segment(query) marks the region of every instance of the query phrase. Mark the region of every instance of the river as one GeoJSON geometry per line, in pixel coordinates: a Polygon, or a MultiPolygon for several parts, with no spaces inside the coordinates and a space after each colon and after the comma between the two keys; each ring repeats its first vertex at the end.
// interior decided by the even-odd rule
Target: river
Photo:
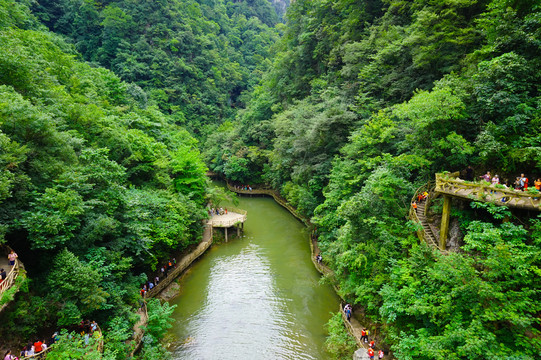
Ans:
{"type": "Polygon", "coordinates": [[[306,228],[288,212],[270,198],[255,197],[251,198],[241,197],[239,207],[248,211],[248,218],[244,226],[244,237],[231,239],[228,243],[214,244],[190,269],[180,280],[181,294],[169,303],[178,305],[173,315],[175,321],[168,337],[173,339],[170,348],[174,359],[214,360],[231,359],[239,360],[282,359],[328,359],[323,347],[326,335],[325,325],[332,313],[338,310],[339,299],[329,284],[319,284],[320,275],[311,263],[309,242],[306,228]]]}

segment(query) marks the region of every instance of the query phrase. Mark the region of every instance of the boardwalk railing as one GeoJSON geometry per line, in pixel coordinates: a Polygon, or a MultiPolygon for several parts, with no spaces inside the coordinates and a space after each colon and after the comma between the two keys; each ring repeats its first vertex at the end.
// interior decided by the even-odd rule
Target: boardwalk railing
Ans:
{"type": "MultiPolygon", "coordinates": [[[[53,344],[46,349],[27,357],[25,356],[18,358],[21,360],[26,360],[28,359],[33,360],[37,360],[46,359],[48,353],[54,349],[55,348],[55,344],[53,344]]],[[[96,346],[96,351],[103,353],[104,347],[103,337],[101,329],[98,325],[97,328],[92,334],[92,338],[93,337],[97,339],[96,346]]]]}
{"type": "Polygon", "coordinates": [[[444,194],[468,199],[494,203],[498,205],[503,205],[520,208],[541,211],[541,195],[535,192],[515,190],[496,185],[492,185],[484,181],[477,183],[468,182],[457,177],[453,174],[441,174],[436,174],[436,184],[435,191],[444,194]]]}
{"type": "Polygon", "coordinates": [[[0,299],[5,291],[11,287],[15,282],[15,280],[17,277],[19,273],[19,261],[20,260],[16,259],[15,264],[7,275],[6,279],[4,279],[0,285],[0,299]]]}
{"type": "MultiPolygon", "coordinates": [[[[21,261],[16,257],[14,266],[11,266],[11,268],[7,274],[5,279],[0,283],[0,312],[4,310],[12,299],[17,291],[20,284],[17,284],[17,278],[20,276],[21,272],[24,274],[24,267],[21,261]],[[17,289],[13,292],[9,292],[9,295],[7,291],[16,285],[17,289]]],[[[0,247],[6,252],[2,256],[6,255],[13,250],[8,246],[4,245],[0,247]]]]}
{"type": "Polygon", "coordinates": [[[233,218],[229,217],[225,217],[222,219],[218,216],[214,216],[207,222],[215,227],[230,227],[236,225],[236,224],[245,222],[247,218],[247,210],[240,209],[233,207],[228,207],[228,214],[231,215],[232,213],[239,214],[233,218]]]}
{"type": "Polygon", "coordinates": [[[133,341],[135,344],[134,348],[130,354],[130,358],[140,349],[145,332],[143,327],[146,327],[148,323],[148,315],[146,303],[144,301],[142,306],[137,313],[140,317],[139,321],[135,324],[134,329],[134,334],[133,339],[127,341],[129,342],[133,341]]]}
{"type": "Polygon", "coordinates": [[[196,249],[190,253],[186,255],[177,263],[177,267],[170,271],[166,277],[160,279],[160,282],[154,287],[146,293],[145,297],[153,297],[157,295],[170,284],[174,280],[200,256],[211,246],[213,238],[212,233],[212,226],[205,226],[202,242],[198,245],[196,249]]]}
{"type": "MultiPolygon", "coordinates": [[[[435,235],[432,232],[432,231],[423,225],[418,213],[412,206],[410,206],[409,215],[409,219],[421,226],[417,229],[417,234],[420,239],[426,242],[429,246],[439,250],[435,235]]],[[[426,191],[429,195],[434,185],[434,183],[430,181],[417,189],[412,198],[411,203],[417,202],[418,196],[426,191]]],[[[427,213],[430,197],[425,200],[425,204],[423,208],[423,217],[425,217],[427,213]]]]}
{"type": "Polygon", "coordinates": [[[247,195],[265,195],[270,196],[280,205],[285,208],[294,216],[299,220],[309,227],[311,226],[310,220],[304,217],[298,213],[294,207],[287,203],[287,201],[283,198],[280,195],[277,191],[268,189],[259,189],[245,190],[242,188],[237,188],[233,186],[227,181],[227,186],[230,191],[240,194],[247,195]]]}

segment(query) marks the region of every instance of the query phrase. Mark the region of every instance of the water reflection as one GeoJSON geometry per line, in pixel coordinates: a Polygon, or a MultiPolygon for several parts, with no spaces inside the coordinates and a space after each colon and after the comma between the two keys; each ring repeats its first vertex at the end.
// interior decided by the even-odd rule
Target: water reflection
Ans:
{"type": "Polygon", "coordinates": [[[324,325],[330,316],[330,311],[336,311],[337,299],[329,286],[318,285],[319,278],[310,261],[309,246],[302,226],[269,199],[246,199],[240,204],[252,214],[246,225],[246,237],[213,247],[182,281],[183,294],[172,302],[179,304],[174,315],[177,320],[172,331],[178,340],[170,349],[176,359],[214,360],[219,359],[326,359],[322,349],[325,336],[324,325]],[[274,215],[269,217],[258,216],[258,211],[274,215]]]}

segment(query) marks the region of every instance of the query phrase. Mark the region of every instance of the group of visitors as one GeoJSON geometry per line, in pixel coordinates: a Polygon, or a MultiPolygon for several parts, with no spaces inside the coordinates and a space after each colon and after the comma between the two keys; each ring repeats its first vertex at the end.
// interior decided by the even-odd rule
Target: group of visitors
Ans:
{"type": "MultiPolygon", "coordinates": [[[[369,329],[363,328],[361,332],[361,342],[368,343],[369,348],[368,349],[368,354],[371,360],[373,360],[375,355],[375,340],[371,340],[369,343],[368,337],[369,333],[369,329]]],[[[384,356],[384,352],[381,348],[378,352],[378,358],[383,360],[384,356]]]]}
{"type": "Polygon", "coordinates": [[[160,267],[159,271],[160,271],[161,276],[157,275],[154,278],[154,280],[149,280],[143,284],[140,290],[140,294],[143,299],[147,292],[151,290],[158,285],[161,279],[165,278],[169,275],[169,271],[177,267],[176,258],[172,257],[167,263],[160,267]]]}
{"type": "MultiPolygon", "coordinates": [[[[27,345],[23,347],[19,355],[21,358],[26,357],[31,357],[36,356],[36,359],[39,359],[42,353],[46,350],[58,340],[58,334],[59,333],[55,332],[48,341],[39,339],[37,339],[33,342],[29,341],[27,345]]],[[[14,355],[11,355],[11,351],[8,351],[5,356],[3,360],[14,360],[19,358],[14,355]]]]}
{"type": "MultiPolygon", "coordinates": [[[[503,186],[506,188],[512,188],[518,191],[527,191],[529,184],[529,179],[522,172],[519,177],[518,175],[513,183],[514,184],[509,184],[507,180],[505,180],[502,182],[497,174],[492,176],[489,170],[485,174],[480,176],[481,180],[491,184],[492,185],[496,185],[498,184],[503,186]]],[[[541,192],[541,179],[539,176],[534,183],[534,188],[541,192]]]]}
{"type": "Polygon", "coordinates": [[[218,215],[227,215],[228,211],[227,208],[223,208],[221,207],[219,208],[210,208],[208,211],[209,216],[218,215]]]}
{"type": "Polygon", "coordinates": [[[241,190],[248,191],[252,191],[252,187],[249,185],[235,185],[232,187],[236,190],[243,191],[241,190]]]}

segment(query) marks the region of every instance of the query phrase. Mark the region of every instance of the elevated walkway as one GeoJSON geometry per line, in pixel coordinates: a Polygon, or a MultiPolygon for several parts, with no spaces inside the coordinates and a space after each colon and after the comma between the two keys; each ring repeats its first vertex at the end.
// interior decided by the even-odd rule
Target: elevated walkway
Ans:
{"type": "Polygon", "coordinates": [[[25,273],[23,263],[17,258],[14,266],[9,265],[7,255],[13,250],[8,246],[0,246],[0,268],[4,269],[6,273],[6,277],[0,284],[0,306],[0,313],[13,299],[15,294],[18,290],[20,283],[16,280],[20,275],[25,273]],[[14,292],[9,290],[13,288],[17,288],[14,292]]]}
{"type": "Polygon", "coordinates": [[[523,191],[506,188],[499,186],[492,185],[484,181],[478,182],[471,182],[458,178],[458,173],[444,174],[436,174],[436,183],[434,191],[448,196],[465,199],[493,203],[497,205],[512,207],[530,210],[541,211],[541,197],[527,191],[523,191]]]}
{"type": "Polygon", "coordinates": [[[470,182],[459,178],[459,172],[454,173],[439,173],[435,175],[435,183],[430,182],[418,189],[412,199],[412,203],[417,200],[417,195],[426,191],[430,194],[428,200],[417,204],[417,212],[410,206],[409,218],[413,221],[421,225],[417,233],[419,238],[423,240],[430,246],[438,249],[444,253],[446,250],[449,227],[451,206],[451,198],[456,198],[464,200],[494,203],[499,206],[503,206],[537,211],[541,211],[541,194],[534,191],[523,191],[500,187],[483,181],[479,182],[470,182]],[[434,195],[442,195],[444,199],[441,226],[439,235],[434,232],[427,220],[427,212],[430,202],[434,195]]]}

